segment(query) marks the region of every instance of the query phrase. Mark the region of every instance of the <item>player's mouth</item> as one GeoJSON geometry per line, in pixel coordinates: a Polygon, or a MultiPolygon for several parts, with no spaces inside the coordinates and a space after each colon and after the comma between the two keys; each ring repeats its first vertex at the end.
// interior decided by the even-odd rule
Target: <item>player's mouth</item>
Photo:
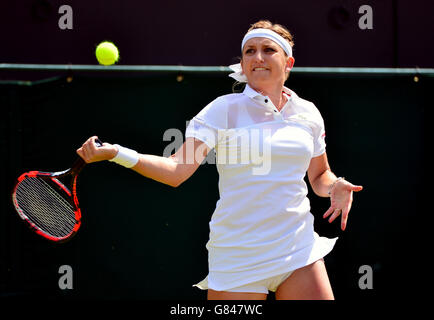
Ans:
{"type": "Polygon", "coordinates": [[[256,67],[252,69],[254,70],[252,71],[266,71],[270,69],[263,67],[256,67]]]}

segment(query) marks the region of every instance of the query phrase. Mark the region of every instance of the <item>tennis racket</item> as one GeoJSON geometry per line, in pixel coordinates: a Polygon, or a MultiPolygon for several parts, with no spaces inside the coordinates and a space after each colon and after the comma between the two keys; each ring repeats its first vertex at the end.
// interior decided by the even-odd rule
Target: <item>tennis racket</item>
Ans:
{"type": "MultiPolygon", "coordinates": [[[[13,189],[12,196],[12,200],[15,208],[18,214],[30,227],[36,233],[49,240],[57,242],[65,242],[75,235],[80,227],[81,223],[81,214],[77,194],[77,179],[79,174],[87,163],[79,156],[78,158],[69,169],[62,171],[54,172],[31,171],[22,174],[17,180],[13,189]],[[69,184],[63,183],[59,179],[65,181],[69,180],[69,184]]],[[[102,146],[102,142],[97,139],[95,144],[99,147],[102,146]]]]}

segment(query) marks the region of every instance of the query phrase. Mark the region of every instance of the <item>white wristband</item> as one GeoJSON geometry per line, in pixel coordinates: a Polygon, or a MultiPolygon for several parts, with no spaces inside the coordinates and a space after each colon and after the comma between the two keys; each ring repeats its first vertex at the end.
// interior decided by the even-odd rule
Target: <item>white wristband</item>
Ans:
{"type": "Polygon", "coordinates": [[[118,150],[118,151],[117,155],[113,158],[108,161],[114,162],[125,167],[130,168],[136,165],[139,160],[139,156],[137,152],[134,150],[123,147],[117,144],[113,145],[116,146],[118,150]]]}

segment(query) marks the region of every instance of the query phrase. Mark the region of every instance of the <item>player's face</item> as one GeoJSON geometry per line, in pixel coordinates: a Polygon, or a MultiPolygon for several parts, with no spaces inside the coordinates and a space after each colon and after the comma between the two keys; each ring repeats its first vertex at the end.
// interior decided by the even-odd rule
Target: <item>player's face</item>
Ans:
{"type": "Polygon", "coordinates": [[[242,58],[241,65],[250,85],[256,88],[259,88],[264,85],[276,84],[276,82],[282,85],[286,79],[286,71],[287,71],[292,58],[287,58],[283,49],[278,44],[271,40],[266,38],[252,38],[246,42],[242,52],[242,58]]]}

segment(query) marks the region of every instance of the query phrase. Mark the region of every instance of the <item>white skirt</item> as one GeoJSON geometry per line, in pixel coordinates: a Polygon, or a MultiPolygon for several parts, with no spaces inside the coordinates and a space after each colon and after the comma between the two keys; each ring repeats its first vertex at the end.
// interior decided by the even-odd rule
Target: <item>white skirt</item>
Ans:
{"type": "Polygon", "coordinates": [[[331,239],[324,237],[320,237],[314,232],[315,241],[312,244],[298,251],[293,255],[284,256],[269,262],[267,268],[264,268],[264,263],[261,264],[261,268],[258,270],[251,269],[243,271],[226,272],[220,272],[210,271],[207,277],[200,282],[193,285],[198,288],[204,290],[212,289],[218,291],[226,291],[253,283],[282,274],[287,273],[311,264],[326,256],[333,248],[338,238],[331,239]]]}

